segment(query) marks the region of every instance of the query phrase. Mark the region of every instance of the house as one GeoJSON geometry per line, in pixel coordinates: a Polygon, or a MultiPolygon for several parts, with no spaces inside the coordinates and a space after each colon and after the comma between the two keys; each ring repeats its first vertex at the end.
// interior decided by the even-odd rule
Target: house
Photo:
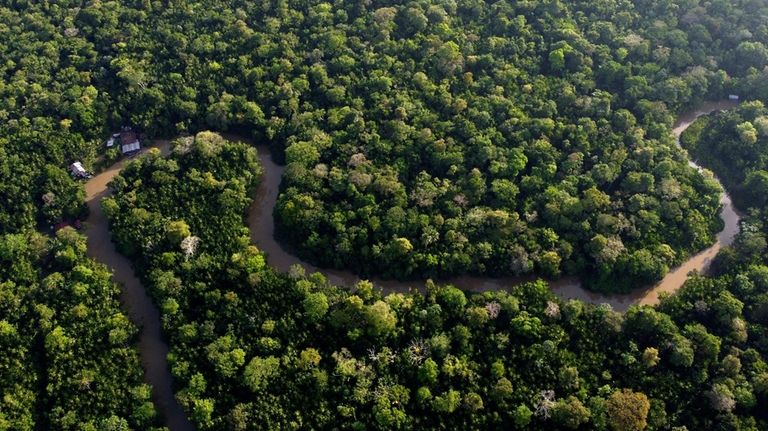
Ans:
{"type": "Polygon", "coordinates": [[[90,178],[91,176],[84,168],[80,162],[76,161],[70,165],[70,172],[74,178],[90,178]]]}
{"type": "Polygon", "coordinates": [[[137,136],[133,131],[129,130],[124,130],[119,134],[121,146],[121,150],[122,154],[130,154],[139,151],[141,147],[140,142],[137,136]]]}
{"type": "Polygon", "coordinates": [[[733,101],[737,101],[739,100],[739,96],[735,94],[730,94],[729,96],[729,100],[733,101]]]}

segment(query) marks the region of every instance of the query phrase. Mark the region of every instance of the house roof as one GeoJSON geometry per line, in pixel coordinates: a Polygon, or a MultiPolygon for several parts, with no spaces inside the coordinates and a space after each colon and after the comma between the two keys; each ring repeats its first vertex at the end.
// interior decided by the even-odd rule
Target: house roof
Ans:
{"type": "Polygon", "coordinates": [[[120,138],[122,145],[132,144],[133,143],[138,141],[138,139],[136,133],[132,131],[124,131],[120,133],[120,138]]]}
{"type": "Polygon", "coordinates": [[[70,169],[75,172],[80,173],[86,173],[86,171],[82,165],[81,162],[77,161],[78,162],[75,162],[70,165],[70,169]]]}
{"type": "Polygon", "coordinates": [[[134,142],[126,144],[124,143],[122,146],[122,150],[123,154],[132,152],[137,151],[140,149],[140,144],[138,140],[134,141],[134,142]]]}

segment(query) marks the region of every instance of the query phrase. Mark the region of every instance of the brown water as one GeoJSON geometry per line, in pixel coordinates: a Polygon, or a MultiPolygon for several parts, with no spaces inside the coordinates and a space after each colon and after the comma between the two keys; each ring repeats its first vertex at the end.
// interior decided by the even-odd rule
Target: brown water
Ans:
{"type": "MultiPolygon", "coordinates": [[[[145,371],[145,381],[153,387],[153,398],[170,431],[195,429],[174,397],[171,375],[167,363],[168,347],[163,338],[159,311],[134,273],[130,261],[118,253],[111,239],[108,222],[100,207],[101,200],[111,194],[107,185],[125,164],[125,159],[86,182],[87,203],[91,213],[85,224],[89,256],[111,268],[114,280],[122,285],[121,300],[132,322],[140,328],[139,350],[145,371]]],[[[704,272],[722,246],[731,244],[738,231],[739,216],[735,210],[728,195],[724,194],[721,199],[723,206],[721,216],[725,223],[724,229],[719,233],[715,244],[690,258],[679,267],[674,269],[656,285],[627,294],[617,295],[598,294],[584,289],[576,277],[565,277],[549,283],[551,288],[562,299],[577,299],[596,304],[608,303],[616,310],[623,311],[633,304],[658,304],[660,293],[672,293],[681,287],[690,271],[704,272]]],[[[275,240],[272,210],[275,205],[284,168],[274,163],[267,147],[258,147],[260,160],[264,169],[264,177],[249,210],[248,219],[252,241],[267,254],[270,265],[281,271],[286,271],[293,265],[299,265],[309,272],[321,271],[333,284],[349,286],[361,279],[350,271],[320,269],[301,260],[288,252],[275,240]]],[[[442,280],[465,290],[480,291],[505,289],[525,281],[532,281],[535,277],[505,277],[499,278],[468,276],[463,276],[442,280]]],[[[713,111],[734,107],[734,102],[703,103],[698,109],[682,115],[674,127],[674,133],[677,138],[699,116],[713,111]]],[[[387,292],[400,292],[422,288],[424,281],[403,282],[373,278],[372,282],[387,292]]],[[[158,141],[156,146],[166,155],[170,146],[168,141],[158,141]]],[[[692,166],[699,168],[693,161],[692,166]]]]}
{"type": "MultiPolygon", "coordinates": [[[[705,272],[713,258],[724,245],[730,245],[738,231],[739,216],[733,206],[730,198],[725,192],[720,199],[723,207],[720,217],[725,221],[725,227],[717,236],[717,241],[710,247],[691,257],[680,266],[671,270],[660,282],[645,289],[639,289],[627,294],[601,294],[585,290],[577,277],[566,277],[550,282],[551,289],[562,299],[576,299],[595,304],[610,304],[615,310],[624,311],[634,304],[658,305],[660,293],[674,293],[682,286],[691,271],[705,272]]],[[[284,168],[272,162],[268,147],[258,146],[260,160],[264,169],[264,177],[249,211],[248,219],[252,241],[267,254],[269,264],[280,271],[286,271],[293,265],[299,265],[309,272],[322,272],[331,283],[344,286],[352,286],[361,279],[351,271],[320,269],[296,257],[275,240],[272,210],[275,205],[284,168]]],[[[461,276],[442,280],[464,290],[477,291],[500,290],[531,280],[536,277],[498,277],[461,276]]],[[[736,106],[736,102],[723,101],[704,103],[697,108],[680,116],[673,129],[674,134],[679,143],[680,134],[699,116],[718,110],[728,109],[736,106]]],[[[402,292],[423,287],[424,281],[401,281],[372,278],[371,281],[385,292],[402,292]]],[[[691,166],[701,169],[698,165],[690,161],[691,166]]]]}
{"type": "MultiPolygon", "coordinates": [[[[153,399],[168,428],[172,431],[194,430],[194,426],[189,421],[174,396],[172,381],[167,362],[168,347],[162,336],[160,315],[159,311],[134,273],[131,262],[117,251],[111,240],[108,221],[101,208],[101,200],[111,194],[107,186],[114,176],[118,174],[128,160],[123,160],[86,182],[86,199],[90,214],[85,224],[85,233],[87,237],[87,254],[94,259],[106,265],[111,271],[114,279],[122,288],[121,301],[130,319],[140,330],[138,349],[145,372],[145,382],[152,386],[153,399]]],[[[168,141],[158,141],[157,146],[163,154],[167,154],[170,146],[168,141]]]]}

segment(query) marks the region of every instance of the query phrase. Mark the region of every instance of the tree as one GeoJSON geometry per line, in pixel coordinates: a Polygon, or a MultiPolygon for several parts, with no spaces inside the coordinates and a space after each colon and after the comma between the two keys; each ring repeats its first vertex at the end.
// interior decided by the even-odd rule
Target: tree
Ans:
{"type": "MultiPolygon", "coordinates": [[[[422,11],[416,7],[402,8],[398,13],[396,19],[399,34],[403,37],[408,37],[420,32],[426,28],[428,21],[426,17],[422,11]]],[[[383,16],[380,12],[378,16],[383,16]]]]}
{"type": "Polygon", "coordinates": [[[436,302],[446,309],[449,315],[458,316],[462,313],[467,303],[466,295],[460,290],[452,286],[439,287],[435,296],[436,302]]]}
{"type": "Polygon", "coordinates": [[[643,355],[642,357],[643,363],[647,368],[651,368],[656,366],[660,361],[658,349],[652,347],[648,347],[643,351],[643,355]]]}
{"type": "Polygon", "coordinates": [[[204,425],[205,426],[210,426],[215,408],[215,404],[214,400],[210,399],[196,399],[192,407],[192,417],[196,422],[204,425]]]}
{"type": "Polygon", "coordinates": [[[418,376],[420,383],[425,385],[430,386],[434,385],[437,381],[439,373],[439,369],[437,363],[431,358],[427,358],[422,364],[419,368],[418,376]]]}
{"type": "Polygon", "coordinates": [[[432,406],[435,411],[439,413],[452,413],[459,407],[461,400],[460,393],[455,390],[451,389],[446,392],[438,396],[434,397],[432,402],[432,406]]]}
{"type": "Polygon", "coordinates": [[[735,408],[736,404],[733,393],[727,385],[720,383],[715,383],[710,391],[706,392],[710,402],[711,408],[720,412],[730,412],[735,408]]]}
{"type": "Polygon", "coordinates": [[[515,425],[519,428],[523,428],[530,424],[533,414],[533,413],[528,406],[520,404],[514,411],[513,414],[513,420],[515,425]]]}
{"type": "Polygon", "coordinates": [[[474,392],[470,392],[465,395],[463,403],[468,410],[472,412],[476,412],[484,408],[483,401],[482,397],[478,394],[474,392]]]}
{"type": "Polygon", "coordinates": [[[757,141],[757,131],[753,124],[749,122],[744,122],[736,126],[736,130],[741,140],[745,144],[750,145],[754,145],[757,141]]]}
{"type": "Polygon", "coordinates": [[[544,253],[541,257],[539,262],[542,272],[546,275],[553,278],[557,277],[560,273],[560,268],[561,258],[556,251],[549,251],[544,253]]]}
{"type": "Polygon", "coordinates": [[[309,320],[311,322],[317,322],[325,315],[329,308],[328,300],[325,294],[321,292],[313,292],[315,293],[310,293],[304,298],[303,304],[305,315],[309,320]]]}
{"type": "Polygon", "coordinates": [[[368,324],[368,332],[371,336],[378,337],[388,336],[395,328],[397,323],[397,317],[392,311],[387,303],[383,301],[377,301],[366,308],[366,320],[368,324]]]}
{"type": "Polygon", "coordinates": [[[234,347],[235,340],[231,336],[227,335],[219,338],[215,341],[207,346],[206,350],[208,358],[214,366],[217,372],[224,377],[233,377],[239,370],[245,361],[245,352],[241,349],[234,347]]]}
{"type": "Polygon", "coordinates": [[[768,201],[766,193],[768,193],[768,171],[757,170],[748,173],[745,183],[745,188],[747,191],[750,200],[755,207],[763,207],[768,201]]]}
{"type": "Polygon", "coordinates": [[[506,398],[511,396],[514,392],[512,382],[505,377],[501,377],[496,383],[493,388],[492,392],[494,397],[498,400],[502,400],[506,398]]]}
{"type": "Polygon", "coordinates": [[[280,364],[279,359],[273,356],[267,357],[253,357],[245,368],[244,373],[244,382],[251,391],[258,392],[266,388],[270,381],[278,375],[280,364]]]}
{"type": "Polygon", "coordinates": [[[459,46],[454,42],[450,41],[443,44],[437,51],[434,58],[435,65],[440,74],[446,76],[450,76],[460,71],[463,66],[463,58],[459,46]]]}
{"type": "Polygon", "coordinates": [[[572,396],[571,396],[564,400],[560,400],[556,402],[552,411],[552,417],[555,422],[567,428],[576,429],[589,421],[590,415],[590,411],[583,404],[580,400],[572,396]]]}
{"type": "Polygon", "coordinates": [[[169,241],[174,244],[180,244],[182,240],[186,238],[191,236],[191,232],[189,226],[185,221],[181,220],[177,220],[169,223],[166,230],[166,235],[169,241]]]}
{"type": "Polygon", "coordinates": [[[629,389],[613,392],[606,402],[606,410],[609,424],[611,428],[616,431],[640,431],[646,428],[647,424],[647,416],[650,409],[650,404],[645,394],[638,392],[634,392],[629,389]]]}

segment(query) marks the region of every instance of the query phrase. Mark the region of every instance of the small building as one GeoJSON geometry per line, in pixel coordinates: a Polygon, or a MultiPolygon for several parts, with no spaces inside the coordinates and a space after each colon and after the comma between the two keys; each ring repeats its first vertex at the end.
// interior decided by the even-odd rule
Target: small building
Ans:
{"type": "Polygon", "coordinates": [[[119,131],[118,133],[114,133],[110,136],[106,142],[106,147],[110,148],[114,146],[115,144],[119,144],[121,141],[121,134],[119,131]]]}
{"type": "Polygon", "coordinates": [[[730,94],[729,96],[729,100],[733,101],[737,101],[739,100],[739,96],[735,94],[730,94]]]}
{"type": "Polygon", "coordinates": [[[70,172],[74,178],[90,178],[91,176],[84,168],[80,162],[76,161],[70,165],[70,172]]]}
{"type": "Polygon", "coordinates": [[[121,150],[122,154],[129,154],[137,152],[140,150],[141,146],[140,142],[137,136],[133,131],[129,130],[124,130],[119,134],[121,145],[121,150]]]}

